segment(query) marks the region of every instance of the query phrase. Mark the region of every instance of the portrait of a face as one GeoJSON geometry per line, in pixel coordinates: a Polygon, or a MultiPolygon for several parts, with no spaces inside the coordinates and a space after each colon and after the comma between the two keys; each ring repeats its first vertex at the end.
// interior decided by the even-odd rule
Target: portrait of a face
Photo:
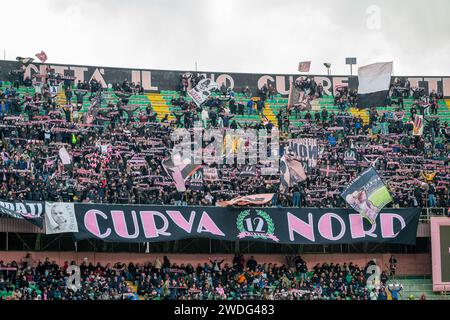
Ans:
{"type": "Polygon", "coordinates": [[[46,233],[51,234],[73,232],[78,232],[78,228],[76,219],[75,214],[74,205],[70,203],[46,203],[45,215],[46,217],[46,233]]]}
{"type": "Polygon", "coordinates": [[[346,198],[347,203],[351,205],[354,209],[361,213],[365,214],[372,221],[374,221],[377,215],[377,208],[368,200],[366,192],[363,190],[359,191],[356,191],[351,194],[347,195],[346,198]]]}
{"type": "Polygon", "coordinates": [[[55,204],[52,208],[51,212],[51,216],[54,222],[56,223],[57,227],[64,230],[67,227],[68,223],[68,214],[64,205],[60,204],[55,204]]]}

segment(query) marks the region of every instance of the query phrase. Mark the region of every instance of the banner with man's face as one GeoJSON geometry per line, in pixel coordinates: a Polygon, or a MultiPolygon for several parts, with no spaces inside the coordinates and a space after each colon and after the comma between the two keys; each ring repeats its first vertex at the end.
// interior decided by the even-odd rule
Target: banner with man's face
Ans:
{"type": "Polygon", "coordinates": [[[372,223],[374,224],[378,214],[384,206],[393,200],[389,191],[374,168],[371,167],[365,171],[353,181],[350,184],[342,193],[341,195],[349,205],[372,223]]]}
{"type": "Polygon", "coordinates": [[[78,232],[78,226],[75,213],[74,204],[72,203],[53,203],[45,202],[45,216],[46,234],[54,234],[65,233],[78,232]]]}

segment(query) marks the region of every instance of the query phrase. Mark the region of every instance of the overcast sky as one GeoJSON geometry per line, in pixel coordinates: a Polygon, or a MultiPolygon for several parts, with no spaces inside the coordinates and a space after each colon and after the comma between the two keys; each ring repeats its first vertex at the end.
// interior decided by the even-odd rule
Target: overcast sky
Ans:
{"type": "Polygon", "coordinates": [[[32,56],[43,49],[47,54],[51,63],[55,63],[161,69],[193,70],[196,60],[200,71],[216,71],[270,73],[296,73],[299,60],[312,60],[311,73],[325,74],[324,61],[332,64],[332,74],[349,74],[349,67],[345,65],[345,57],[354,56],[358,58],[358,65],[381,61],[394,61],[394,75],[450,75],[450,0],[444,0],[279,0],[95,0],[15,0],[2,3],[2,50],[6,50],[6,58],[11,60],[18,56],[32,56]]]}

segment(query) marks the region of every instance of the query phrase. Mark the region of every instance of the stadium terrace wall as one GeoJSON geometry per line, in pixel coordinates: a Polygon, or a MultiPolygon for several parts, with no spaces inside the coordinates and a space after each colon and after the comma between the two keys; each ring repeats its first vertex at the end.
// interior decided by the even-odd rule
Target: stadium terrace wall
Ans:
{"type": "MultiPolygon", "coordinates": [[[[224,263],[232,264],[233,254],[208,255],[206,254],[164,254],[152,253],[148,254],[126,253],[109,253],[87,252],[31,252],[34,261],[44,261],[47,257],[58,264],[63,266],[65,261],[75,261],[80,265],[86,258],[95,265],[99,262],[103,264],[120,262],[125,263],[145,263],[154,262],[157,257],[162,261],[163,256],[167,255],[172,263],[177,263],[178,265],[190,263],[195,266],[199,263],[207,263],[209,258],[214,259],[225,260],[224,263]]],[[[389,264],[390,253],[385,254],[375,253],[366,253],[364,254],[301,254],[301,256],[306,262],[309,268],[311,268],[318,263],[330,262],[343,264],[345,262],[352,262],[360,266],[364,266],[371,260],[376,259],[376,263],[384,270],[389,264]]],[[[431,256],[427,253],[421,254],[395,254],[398,264],[397,275],[430,275],[432,271],[431,268],[431,256]]],[[[255,254],[253,255],[258,263],[269,263],[281,265],[287,263],[286,255],[276,254],[255,254]]],[[[0,251],[0,255],[5,262],[15,261],[20,262],[25,256],[26,252],[14,251],[0,251]]],[[[245,256],[247,259],[251,256],[247,254],[245,256]]]]}
{"type": "MultiPolygon", "coordinates": [[[[89,81],[94,77],[106,88],[109,83],[122,82],[126,79],[136,83],[140,81],[146,91],[177,90],[180,74],[187,72],[195,73],[199,75],[203,75],[216,81],[220,86],[224,83],[236,91],[240,91],[247,86],[256,94],[257,89],[262,87],[264,83],[270,82],[274,84],[278,93],[284,96],[288,96],[290,82],[301,76],[298,74],[260,74],[240,73],[218,72],[203,72],[167,70],[136,69],[92,66],[85,66],[66,64],[48,64],[58,73],[73,76],[82,81],[86,80],[89,81]]],[[[412,87],[424,87],[427,93],[434,89],[443,93],[446,98],[450,98],[450,77],[446,76],[399,76],[399,78],[408,78],[412,87]]],[[[349,76],[341,75],[330,76],[318,75],[310,75],[314,76],[315,80],[323,85],[325,94],[331,95],[337,86],[348,84],[349,76]]],[[[0,61],[0,79],[4,81],[11,81],[14,79],[9,75],[9,71],[20,69],[21,65],[16,61],[0,61]]],[[[39,73],[45,73],[46,66],[38,63],[34,63],[27,66],[24,77],[33,75],[39,73]]]]}

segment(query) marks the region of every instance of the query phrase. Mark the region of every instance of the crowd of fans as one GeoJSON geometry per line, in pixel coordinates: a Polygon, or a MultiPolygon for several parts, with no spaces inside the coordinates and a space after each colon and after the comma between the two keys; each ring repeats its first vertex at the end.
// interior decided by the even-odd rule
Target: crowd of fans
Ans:
{"type": "MultiPolygon", "coordinates": [[[[264,113],[268,99],[274,92],[273,85],[265,86],[256,95],[244,87],[246,106],[236,100],[234,92],[226,88],[221,96],[211,97],[200,107],[182,97],[172,99],[172,104],[180,108],[171,121],[167,115],[160,121],[150,103],[143,111],[128,103],[132,95],[141,92],[143,87],[125,82],[113,85],[118,102],[106,99],[100,83],[94,79],[89,83],[78,82],[75,90],[69,85],[65,86],[67,104],[59,105],[49,81],[35,85],[36,89],[20,95],[13,85],[0,92],[0,137],[2,141],[0,148],[0,198],[10,201],[35,200],[116,203],[210,205],[241,195],[260,193],[274,193],[272,206],[331,207],[346,206],[339,193],[348,183],[369,166],[373,165],[384,179],[394,197],[393,207],[450,207],[449,187],[450,181],[449,161],[450,149],[448,123],[440,123],[438,116],[427,114],[422,96],[407,111],[398,106],[395,112],[380,112],[375,109],[370,110],[369,123],[365,123],[361,117],[352,115],[345,104],[339,112],[330,112],[326,108],[316,111],[306,111],[297,122],[303,122],[303,126],[291,125],[290,119],[296,110],[282,107],[276,116],[281,146],[286,148],[289,138],[304,137],[318,138],[319,158],[315,167],[308,168],[306,181],[283,193],[279,192],[279,175],[261,176],[261,163],[255,164],[253,173],[241,175],[241,165],[215,165],[218,174],[208,180],[205,176],[201,187],[188,187],[186,192],[178,192],[173,182],[163,169],[162,160],[170,155],[173,145],[169,134],[180,126],[191,130],[196,122],[202,121],[204,128],[258,129],[271,131],[274,127],[264,113]],[[425,128],[422,136],[412,136],[414,114],[425,114],[425,128]],[[233,119],[236,115],[259,113],[261,120],[244,123],[233,119]],[[72,158],[70,166],[64,166],[59,157],[59,149],[66,148],[72,158]],[[87,112],[81,113],[81,107],[87,98],[91,102],[87,112]],[[347,151],[354,151],[354,160],[347,159],[347,151]]],[[[311,95],[323,94],[319,85],[301,84],[311,95]]],[[[426,103],[439,97],[433,91],[426,103]]],[[[338,103],[343,97],[339,92],[338,103]]]]}
{"type": "Polygon", "coordinates": [[[76,290],[67,286],[69,274],[66,269],[76,262],[65,262],[63,266],[59,266],[48,258],[44,261],[34,262],[30,254],[19,263],[13,261],[9,263],[0,262],[0,291],[7,294],[0,295],[1,299],[18,300],[105,300],[134,299],[133,286],[141,299],[152,300],[367,300],[387,300],[389,295],[395,300],[402,298],[401,294],[402,286],[390,280],[390,276],[384,270],[374,282],[369,278],[372,274],[369,266],[376,263],[372,260],[365,266],[359,266],[352,263],[337,264],[329,263],[317,264],[310,269],[300,256],[295,257],[293,266],[257,262],[253,256],[246,259],[240,254],[236,254],[231,264],[218,259],[210,259],[208,263],[194,265],[172,263],[166,255],[161,261],[158,257],[153,263],[137,264],[116,263],[103,265],[99,263],[95,265],[85,260],[80,266],[80,287],[76,290]]]}

